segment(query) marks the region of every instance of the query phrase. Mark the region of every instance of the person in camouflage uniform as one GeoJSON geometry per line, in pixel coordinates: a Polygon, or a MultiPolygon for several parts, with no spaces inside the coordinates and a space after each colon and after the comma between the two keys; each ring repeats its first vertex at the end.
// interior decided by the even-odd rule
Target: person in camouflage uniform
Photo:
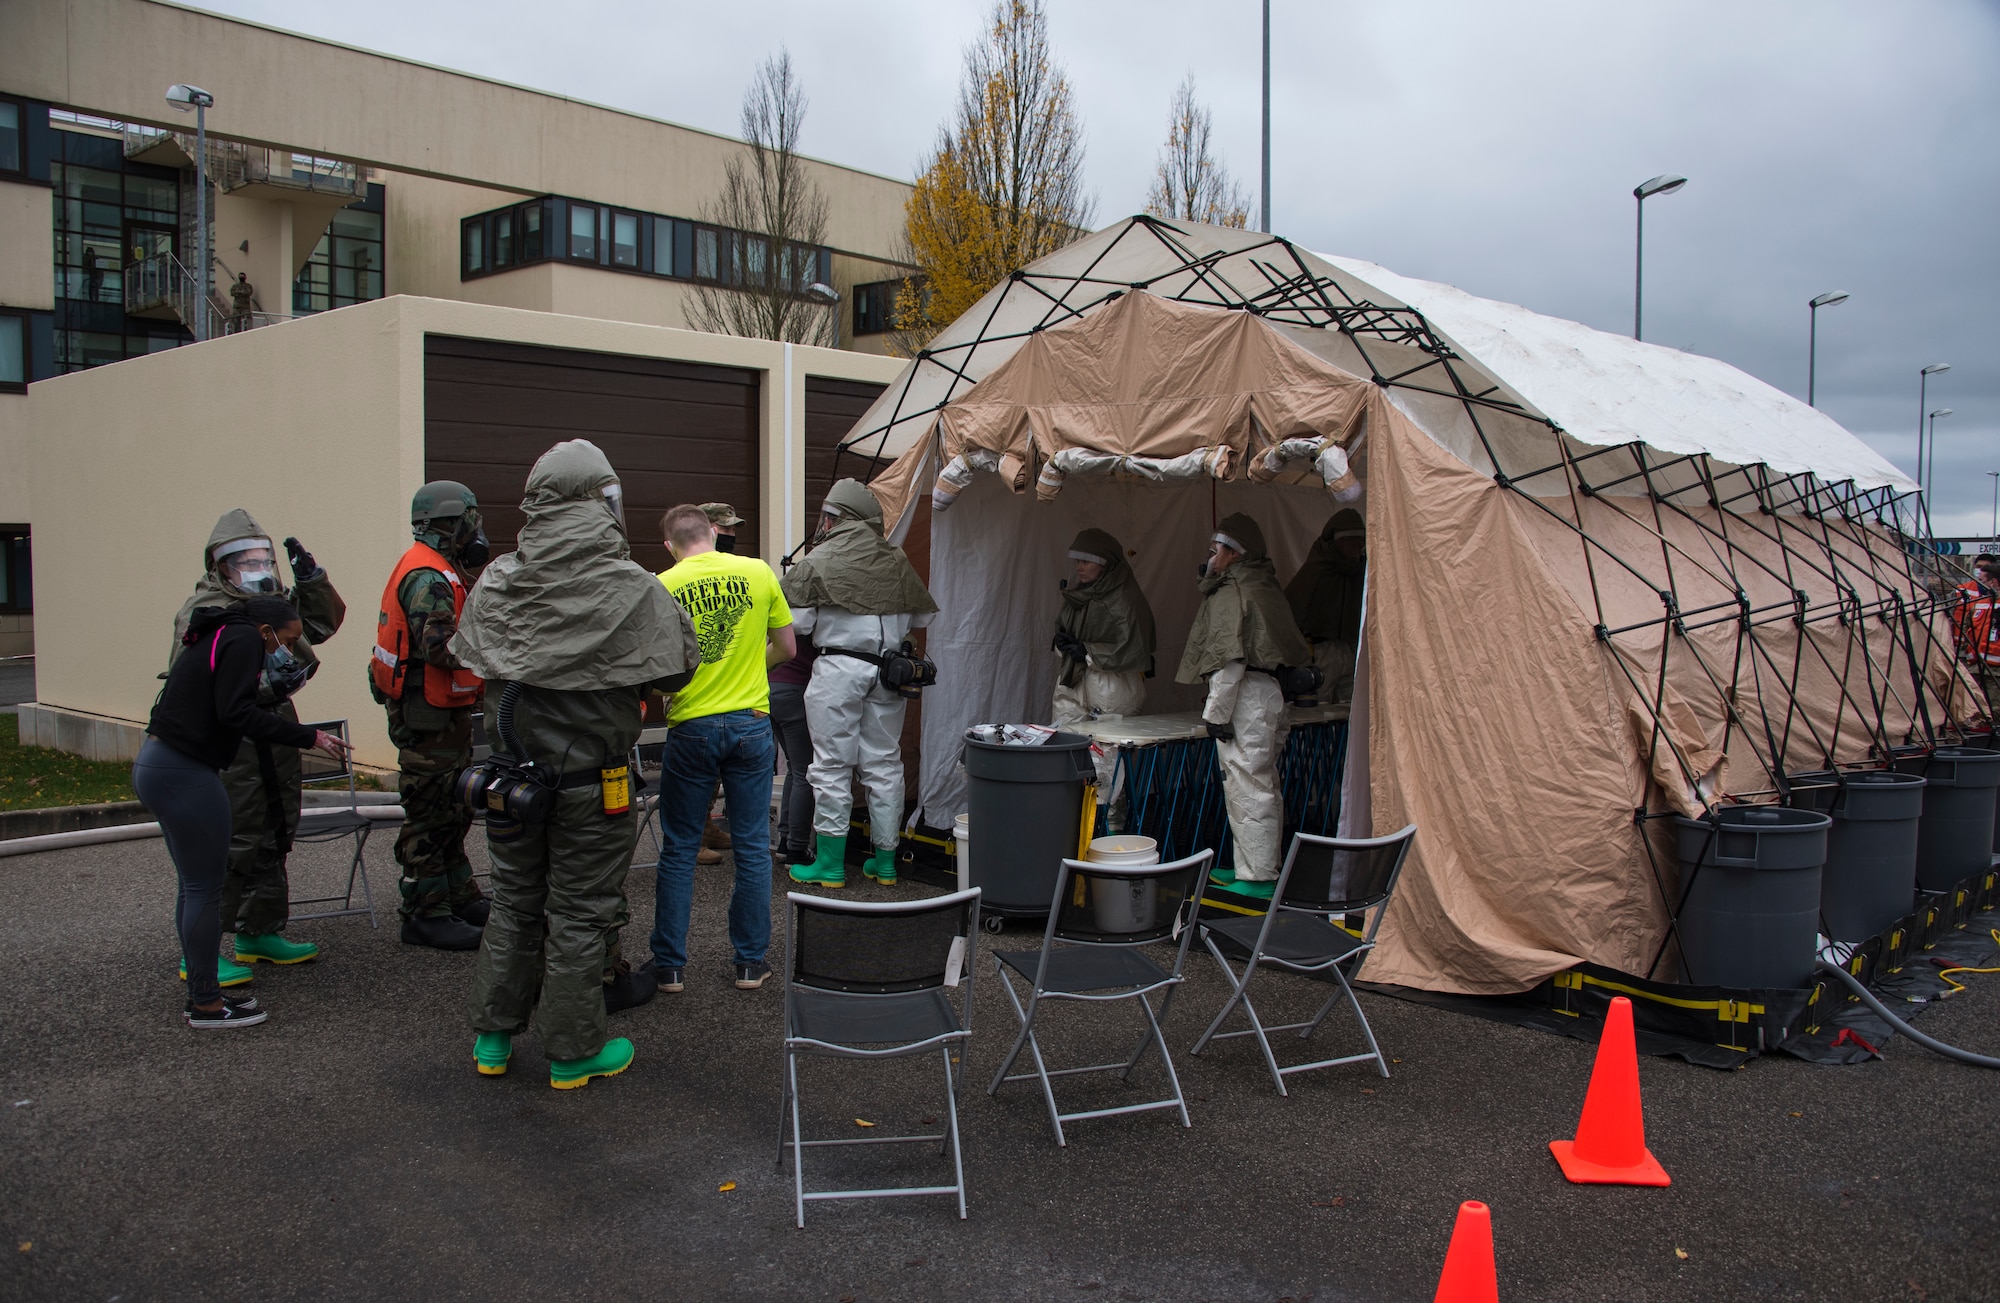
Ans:
{"type": "MultiPolygon", "coordinates": [[[[234,931],[236,960],[292,964],[316,957],[317,945],[290,941],[280,935],[289,918],[289,888],[286,863],[302,806],[300,754],[296,749],[256,743],[245,737],[232,764],[222,774],[232,812],[232,832],[221,912],[224,929],[234,931]]],[[[281,586],[271,536],[243,509],[225,512],[213,529],[203,550],[204,574],[176,616],[169,665],[185,650],[181,641],[196,610],[203,607],[238,608],[252,596],[280,596],[298,608],[304,632],[294,652],[308,678],[320,665],[312,647],[332,637],[343,624],[346,607],[327,575],[295,537],[283,540],[295,585],[289,590],[281,586]]],[[[290,722],[300,722],[289,697],[260,680],[256,704],[290,722]]],[[[224,960],[224,984],[238,985],[250,979],[248,970],[224,960]]]]}
{"type": "Polygon", "coordinates": [[[411,518],[414,543],[395,569],[382,595],[375,648],[369,665],[371,693],[386,708],[388,736],[398,749],[398,790],[405,817],[394,848],[400,870],[402,942],[447,950],[475,950],[490,910],[463,849],[473,813],[455,799],[456,780],[471,760],[471,723],[482,685],[448,650],[470,583],[489,558],[475,495],[463,484],[441,480],[424,485],[412,499],[411,518]]]}

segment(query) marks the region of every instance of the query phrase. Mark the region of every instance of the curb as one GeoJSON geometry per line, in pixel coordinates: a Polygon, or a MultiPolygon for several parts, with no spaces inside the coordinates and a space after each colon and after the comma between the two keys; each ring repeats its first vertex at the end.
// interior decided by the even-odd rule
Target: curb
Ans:
{"type": "Polygon", "coordinates": [[[149,822],[152,817],[141,802],[129,801],[22,810],[0,811],[0,841],[149,822]]]}

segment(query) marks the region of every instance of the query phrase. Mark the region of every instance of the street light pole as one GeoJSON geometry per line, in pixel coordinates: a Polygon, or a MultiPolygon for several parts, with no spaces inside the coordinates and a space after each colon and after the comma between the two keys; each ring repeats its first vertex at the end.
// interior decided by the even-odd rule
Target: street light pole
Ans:
{"type": "Polygon", "coordinates": [[[2000,539],[2000,471],[1990,471],[1986,473],[1994,481],[1993,506],[1993,513],[1989,536],[1989,542],[2000,539]]]}
{"type": "Polygon", "coordinates": [[[1926,465],[1925,450],[1925,421],[1924,416],[1927,406],[1927,380],[1930,375],[1944,372],[1950,370],[1950,364],[1939,363],[1926,366],[1920,370],[1920,401],[1919,410],[1917,480],[1920,486],[1924,483],[1926,465]]]}
{"type": "Polygon", "coordinates": [[[181,112],[194,111],[197,117],[196,178],[196,267],[192,270],[197,300],[193,333],[197,342],[206,340],[210,312],[209,277],[211,262],[206,205],[206,158],[205,109],[214,105],[214,97],[200,87],[176,83],[167,90],[165,97],[170,106],[181,112]]]}
{"type": "Polygon", "coordinates": [[[1260,227],[1266,234],[1272,230],[1271,221],[1271,88],[1270,55],[1271,19],[1270,0],[1262,0],[1262,135],[1260,227]]]}
{"type": "Polygon", "coordinates": [[[1646,199],[1659,194],[1671,194],[1681,189],[1686,183],[1686,177],[1663,174],[1643,182],[1633,190],[1637,208],[1635,266],[1634,340],[1642,340],[1643,271],[1643,227],[1644,203],[1646,199]]]}
{"type": "Polygon", "coordinates": [[[1809,377],[1808,398],[1809,406],[1816,406],[1816,313],[1822,307],[1833,306],[1846,301],[1849,296],[1846,292],[1836,291],[1822,294],[1809,301],[1810,318],[1809,341],[1809,377]]]}
{"type": "Polygon", "coordinates": [[[1935,420],[1941,417],[1948,417],[1954,413],[1952,408],[1940,408],[1928,412],[1929,428],[1929,449],[1923,485],[1923,490],[1927,503],[1929,503],[1931,482],[1934,478],[1935,462],[1935,420]]]}

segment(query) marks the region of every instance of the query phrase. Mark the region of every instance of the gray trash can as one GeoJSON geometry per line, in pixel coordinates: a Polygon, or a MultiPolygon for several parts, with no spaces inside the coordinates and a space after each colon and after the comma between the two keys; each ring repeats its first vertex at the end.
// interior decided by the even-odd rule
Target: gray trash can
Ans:
{"type": "Polygon", "coordinates": [[[1820,812],[1769,806],[1723,808],[1713,821],[1677,817],[1676,829],[1685,901],[1677,922],[1689,983],[1736,988],[1804,988],[1811,984],[1817,947],[1821,870],[1825,862],[1831,818],[1820,812]]]}
{"type": "Polygon", "coordinates": [[[2000,751],[1962,747],[1938,747],[1931,755],[1923,770],[1927,783],[1919,829],[1917,860],[1918,885],[1928,891],[1945,891],[1990,867],[1994,837],[1996,791],[2000,789],[2000,751]]]}
{"type": "Polygon", "coordinates": [[[969,782],[969,825],[974,832],[969,865],[970,885],[982,889],[981,911],[995,921],[1007,917],[1043,917],[1048,913],[1061,860],[1078,856],[1083,788],[1096,778],[1089,737],[1059,731],[1038,746],[1011,746],[966,738],[963,755],[969,782]]]}
{"type": "Polygon", "coordinates": [[[1843,776],[1827,770],[1794,777],[1791,806],[1827,814],[1832,818],[1821,882],[1820,907],[1823,925],[1833,940],[1858,943],[1878,935],[1912,911],[1915,893],[1918,825],[1924,802],[1925,779],[1920,776],[1886,771],[1850,772],[1843,776]]]}

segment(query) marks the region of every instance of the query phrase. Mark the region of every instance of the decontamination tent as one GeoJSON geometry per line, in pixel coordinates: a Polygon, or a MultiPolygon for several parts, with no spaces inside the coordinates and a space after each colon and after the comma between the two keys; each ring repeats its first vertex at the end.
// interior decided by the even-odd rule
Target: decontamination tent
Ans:
{"type": "Polygon", "coordinates": [[[907,531],[930,497],[931,585],[942,609],[928,644],[943,678],[925,705],[922,798],[926,822],[944,826],[963,804],[957,740],[970,722],[1043,718],[1054,667],[1046,648],[1063,548],[1080,524],[1105,526],[1125,542],[1162,630],[1149,710],[1181,708],[1198,698],[1169,682],[1195,598],[1192,567],[1213,518],[1243,508],[1262,521],[1282,574],[1295,564],[1338,498],[1364,497],[1371,571],[1344,827],[1355,835],[1416,821],[1422,831],[1369,976],[1436,990],[1516,992],[1581,960],[1671,978],[1664,942],[1675,892],[1670,816],[1785,790],[1789,775],[1931,742],[1970,702],[1904,544],[1911,482],[1831,420],[1730,367],[1298,249],[1257,233],[1134,217],[1020,270],[944,331],[857,424],[844,446],[869,460],[895,532],[907,531]]]}

